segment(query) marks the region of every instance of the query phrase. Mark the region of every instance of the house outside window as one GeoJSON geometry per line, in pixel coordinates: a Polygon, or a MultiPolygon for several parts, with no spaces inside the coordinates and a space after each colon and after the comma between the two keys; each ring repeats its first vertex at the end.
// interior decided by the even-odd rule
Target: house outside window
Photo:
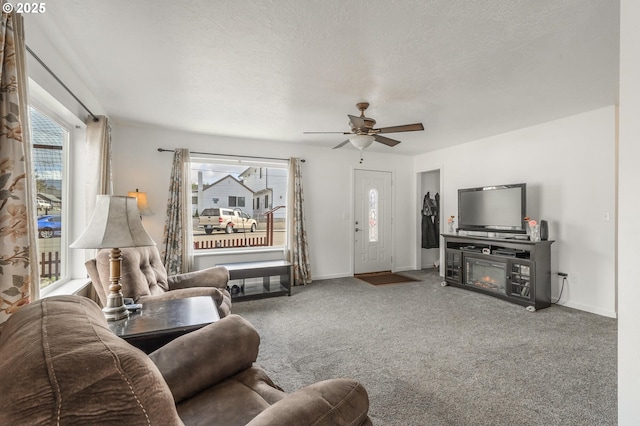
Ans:
{"type": "Polygon", "coordinates": [[[194,204],[191,209],[198,212],[198,219],[193,222],[194,250],[211,250],[226,249],[242,251],[248,249],[254,251],[263,248],[282,247],[286,246],[287,197],[288,161],[276,162],[265,164],[264,160],[256,159],[255,164],[250,159],[242,161],[242,165],[238,165],[238,160],[219,158],[214,159],[192,155],[191,160],[192,171],[191,182],[194,189],[194,204]],[[206,208],[208,212],[228,212],[227,208],[232,210],[235,220],[226,215],[202,217],[202,213],[206,208]],[[251,233],[251,225],[242,225],[243,212],[250,219],[257,221],[257,229],[251,233]],[[266,238],[267,220],[273,224],[273,238],[266,238]],[[269,201],[278,199],[278,210],[270,212],[269,201]],[[230,227],[226,226],[229,221],[238,221],[230,227]],[[220,200],[214,206],[213,199],[220,200]],[[205,226],[209,232],[205,232],[205,226]]]}

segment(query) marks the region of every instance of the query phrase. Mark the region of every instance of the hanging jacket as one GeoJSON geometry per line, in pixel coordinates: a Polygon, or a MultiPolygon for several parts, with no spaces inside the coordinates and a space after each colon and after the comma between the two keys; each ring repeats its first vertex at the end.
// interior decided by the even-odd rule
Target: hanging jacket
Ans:
{"type": "Polygon", "coordinates": [[[430,194],[428,191],[423,200],[422,215],[422,248],[428,249],[433,248],[439,248],[439,238],[438,234],[439,224],[439,194],[436,194],[435,199],[430,198],[430,194]]]}

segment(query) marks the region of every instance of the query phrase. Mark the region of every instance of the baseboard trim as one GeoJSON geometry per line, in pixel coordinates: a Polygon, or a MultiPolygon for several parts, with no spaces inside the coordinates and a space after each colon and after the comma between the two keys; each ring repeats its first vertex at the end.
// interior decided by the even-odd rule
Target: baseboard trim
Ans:
{"type": "Polygon", "coordinates": [[[569,301],[559,301],[558,305],[574,309],[591,313],[611,318],[617,318],[617,312],[591,306],[573,302],[569,301]]]}
{"type": "Polygon", "coordinates": [[[353,274],[349,272],[349,273],[330,274],[328,275],[316,275],[312,276],[313,281],[317,280],[336,279],[349,277],[353,277],[353,274]]]}
{"type": "MultiPolygon", "coordinates": [[[[342,278],[353,277],[353,272],[347,272],[345,273],[329,274],[313,276],[312,279],[315,280],[338,279],[342,278]]],[[[397,272],[403,272],[416,271],[416,268],[410,267],[392,268],[392,272],[396,273],[397,272]]]]}

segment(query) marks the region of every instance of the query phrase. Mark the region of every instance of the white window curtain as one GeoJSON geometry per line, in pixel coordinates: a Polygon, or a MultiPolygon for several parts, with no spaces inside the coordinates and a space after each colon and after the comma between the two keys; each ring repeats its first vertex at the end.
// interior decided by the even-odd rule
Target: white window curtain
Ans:
{"type": "Polygon", "coordinates": [[[290,261],[293,266],[293,285],[305,285],[311,283],[312,281],[304,212],[304,197],[302,181],[301,162],[299,158],[291,157],[289,164],[289,200],[288,205],[293,207],[290,209],[291,215],[289,222],[288,234],[290,253],[290,261]]]}
{"type": "Polygon", "coordinates": [[[0,327],[14,313],[30,301],[38,298],[39,284],[36,239],[37,230],[34,201],[34,184],[31,161],[27,98],[27,84],[23,22],[22,16],[15,13],[3,13],[0,31],[0,118],[0,327]]]}
{"type": "Polygon", "coordinates": [[[85,188],[86,206],[86,222],[88,222],[92,216],[98,195],[113,195],[111,163],[112,162],[111,145],[111,130],[108,118],[103,116],[98,116],[98,121],[94,120],[93,115],[86,118],[87,131],[86,129],[85,164],[85,170],[86,184],[85,188]]]}
{"type": "Polygon", "coordinates": [[[175,149],[170,183],[163,240],[163,263],[169,275],[173,275],[188,272],[192,269],[193,263],[192,249],[193,245],[191,207],[190,153],[188,149],[181,148],[175,149]]]}

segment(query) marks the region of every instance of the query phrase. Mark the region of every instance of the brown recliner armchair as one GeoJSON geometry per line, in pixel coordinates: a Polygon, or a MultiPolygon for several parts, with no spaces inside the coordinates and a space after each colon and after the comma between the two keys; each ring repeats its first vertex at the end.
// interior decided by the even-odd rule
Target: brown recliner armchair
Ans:
{"type": "Polygon", "coordinates": [[[111,332],[98,305],[89,299],[78,296],[57,296],[35,301],[23,307],[6,322],[0,336],[0,424],[36,424],[193,425],[276,425],[280,426],[327,425],[369,425],[367,392],[358,382],[348,379],[330,379],[309,386],[287,395],[271,381],[264,370],[254,365],[258,353],[259,337],[252,325],[237,315],[231,315],[201,329],[180,337],[147,356],[111,332]]]}
{"type": "MultiPolygon", "coordinates": [[[[121,284],[124,297],[131,298],[137,303],[142,303],[150,298],[159,299],[173,299],[197,296],[211,296],[215,301],[221,318],[229,315],[231,308],[231,298],[227,288],[229,277],[228,271],[221,267],[215,267],[173,276],[169,276],[161,260],[158,250],[155,246],[144,247],[122,248],[121,284]]],[[[106,305],[106,298],[109,293],[109,275],[110,271],[109,260],[110,250],[100,250],[94,259],[87,261],[85,265],[90,278],[102,305],[106,305]]]]}

